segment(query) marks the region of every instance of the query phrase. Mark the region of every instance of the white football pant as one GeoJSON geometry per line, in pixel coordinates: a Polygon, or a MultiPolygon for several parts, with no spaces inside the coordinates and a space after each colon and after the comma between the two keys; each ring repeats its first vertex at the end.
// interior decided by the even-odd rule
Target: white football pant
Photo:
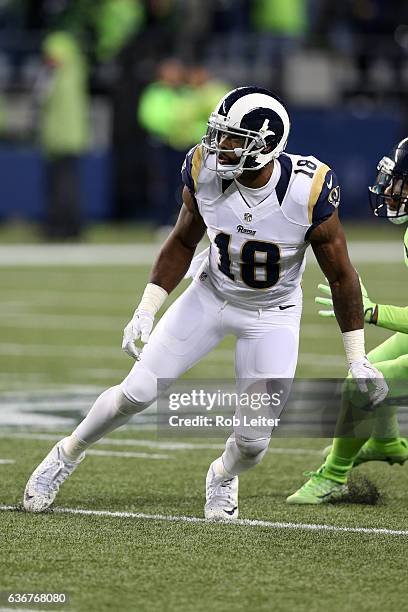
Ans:
{"type": "MultiPolygon", "coordinates": [[[[140,412],[152,404],[157,396],[157,379],[175,380],[216,347],[226,335],[236,336],[235,369],[237,379],[282,379],[291,380],[294,376],[297,362],[302,299],[300,287],[295,299],[291,297],[282,310],[278,307],[265,310],[250,310],[235,306],[223,300],[215,294],[207,278],[202,281],[193,281],[186,291],[171,305],[156,326],[143,350],[142,354],[120,386],[109,389],[97,399],[89,414],[74,432],[75,436],[86,445],[93,443],[107,433],[127,422],[133,414],[140,412]]],[[[270,436],[254,431],[251,435],[246,427],[245,433],[237,431],[229,438],[223,458],[226,471],[231,474],[239,473],[258,463],[266,452],[270,436]]]]}

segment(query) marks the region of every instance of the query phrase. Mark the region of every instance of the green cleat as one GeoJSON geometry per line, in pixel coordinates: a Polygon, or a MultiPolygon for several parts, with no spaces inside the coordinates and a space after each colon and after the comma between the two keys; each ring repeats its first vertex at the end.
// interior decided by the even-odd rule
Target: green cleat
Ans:
{"type": "Polygon", "coordinates": [[[298,490],[286,499],[287,504],[317,504],[326,503],[340,498],[348,493],[348,488],[346,484],[342,484],[327,478],[322,475],[324,467],[323,465],[317,472],[305,472],[305,475],[310,476],[309,480],[298,490]]]}
{"type": "MultiPolygon", "coordinates": [[[[400,438],[387,442],[380,442],[377,440],[371,438],[364,443],[354,461],[353,468],[363,463],[371,461],[384,461],[392,465],[396,463],[401,465],[408,460],[408,440],[404,438],[400,438]]],[[[323,451],[323,455],[325,460],[330,453],[333,445],[329,445],[323,451]]]]}

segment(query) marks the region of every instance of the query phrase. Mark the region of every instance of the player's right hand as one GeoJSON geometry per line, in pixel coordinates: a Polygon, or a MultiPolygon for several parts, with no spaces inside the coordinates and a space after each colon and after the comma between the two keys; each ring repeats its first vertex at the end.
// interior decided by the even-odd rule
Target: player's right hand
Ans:
{"type": "Polygon", "coordinates": [[[139,338],[143,343],[147,343],[154,323],[154,318],[153,314],[147,311],[136,309],[136,310],[130,322],[126,326],[123,334],[122,349],[131,357],[135,359],[139,358],[141,351],[135,344],[139,338]]]}
{"type": "MultiPolygon", "coordinates": [[[[325,295],[331,297],[325,297],[317,296],[314,301],[319,304],[324,305],[326,309],[317,311],[320,317],[335,317],[333,306],[332,296],[330,286],[326,284],[319,284],[318,289],[325,295]]],[[[363,302],[364,316],[365,321],[371,323],[376,304],[368,297],[367,291],[360,277],[359,278],[363,302]]]]}
{"type": "Polygon", "coordinates": [[[368,394],[371,402],[374,406],[382,402],[386,397],[389,390],[383,374],[375,366],[371,364],[366,356],[350,365],[350,372],[352,377],[356,382],[360,392],[368,394]]]}

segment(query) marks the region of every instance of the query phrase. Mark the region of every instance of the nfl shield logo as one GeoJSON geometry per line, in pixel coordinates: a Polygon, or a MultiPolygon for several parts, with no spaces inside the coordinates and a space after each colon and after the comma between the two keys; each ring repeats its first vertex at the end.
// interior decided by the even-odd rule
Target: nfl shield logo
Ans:
{"type": "Polygon", "coordinates": [[[247,222],[251,222],[252,220],[252,214],[250,213],[245,213],[244,216],[244,221],[247,222]]]}

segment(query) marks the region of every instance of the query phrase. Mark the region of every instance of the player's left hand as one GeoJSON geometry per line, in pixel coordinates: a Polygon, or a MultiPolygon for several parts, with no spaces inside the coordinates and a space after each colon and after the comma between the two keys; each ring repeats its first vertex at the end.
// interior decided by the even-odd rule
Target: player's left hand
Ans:
{"type": "Polygon", "coordinates": [[[353,378],[356,382],[359,390],[362,393],[367,393],[371,402],[374,406],[382,402],[388,394],[388,386],[382,373],[370,363],[367,357],[363,357],[363,358],[352,363],[350,367],[350,372],[353,378]]]}
{"type": "MultiPolygon", "coordinates": [[[[317,296],[314,301],[319,304],[324,305],[326,309],[317,311],[320,317],[335,317],[333,306],[332,296],[330,286],[326,284],[319,284],[318,289],[325,295],[331,297],[325,297],[317,296]]],[[[373,322],[372,319],[376,306],[376,305],[369,297],[366,289],[360,277],[359,278],[363,301],[364,315],[364,320],[369,323],[373,322]]]]}

